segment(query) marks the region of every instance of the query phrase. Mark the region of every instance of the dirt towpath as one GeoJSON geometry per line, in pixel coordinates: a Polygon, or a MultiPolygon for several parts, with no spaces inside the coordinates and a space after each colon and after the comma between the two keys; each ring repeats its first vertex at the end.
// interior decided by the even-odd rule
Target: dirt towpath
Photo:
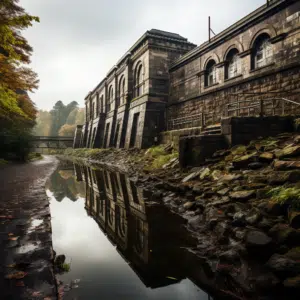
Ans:
{"type": "Polygon", "coordinates": [[[46,156],[41,160],[24,164],[13,164],[0,167],[0,299],[41,299],[45,300],[56,299],[56,289],[55,278],[53,272],[53,257],[51,223],[49,201],[46,195],[45,188],[45,184],[48,178],[55,169],[58,162],[56,158],[51,156],[46,156]]]}

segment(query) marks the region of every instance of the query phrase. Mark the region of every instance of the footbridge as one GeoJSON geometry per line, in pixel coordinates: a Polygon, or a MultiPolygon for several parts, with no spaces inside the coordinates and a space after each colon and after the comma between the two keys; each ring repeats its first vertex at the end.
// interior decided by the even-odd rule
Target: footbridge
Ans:
{"type": "Polygon", "coordinates": [[[73,143],[74,137],[53,136],[52,136],[33,136],[31,140],[32,146],[33,148],[40,149],[46,149],[44,148],[51,149],[63,149],[74,146],[73,145],[73,143]]]}

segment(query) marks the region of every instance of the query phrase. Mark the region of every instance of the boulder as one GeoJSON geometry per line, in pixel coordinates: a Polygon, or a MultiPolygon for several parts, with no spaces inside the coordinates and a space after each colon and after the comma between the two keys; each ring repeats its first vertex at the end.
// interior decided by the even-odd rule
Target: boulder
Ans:
{"type": "Polygon", "coordinates": [[[252,230],[254,231],[249,231],[246,236],[246,245],[247,249],[251,249],[260,250],[270,246],[272,242],[272,239],[264,233],[260,231],[256,231],[252,230]]]}
{"type": "Polygon", "coordinates": [[[246,218],[246,222],[251,225],[257,224],[262,218],[262,216],[259,211],[258,211],[254,209],[253,209],[247,214],[246,218]]]}
{"type": "Polygon", "coordinates": [[[202,185],[195,185],[193,188],[193,192],[196,194],[201,195],[203,193],[203,189],[204,190],[202,185]]]}
{"type": "Polygon", "coordinates": [[[215,158],[219,158],[229,155],[231,152],[228,150],[219,150],[215,152],[212,157],[215,158]]]}
{"type": "Polygon", "coordinates": [[[284,277],[295,274],[296,275],[300,270],[300,264],[297,262],[291,259],[279,254],[275,254],[271,256],[266,265],[276,274],[280,275],[284,277]]]}
{"type": "Polygon", "coordinates": [[[291,171],[275,171],[269,174],[267,178],[269,184],[272,185],[281,185],[287,182],[296,183],[300,180],[300,170],[293,170],[291,171]]]}
{"type": "Polygon", "coordinates": [[[266,206],[266,209],[269,214],[276,216],[282,215],[284,212],[284,211],[281,204],[277,202],[273,201],[269,201],[266,206]]]}
{"type": "Polygon", "coordinates": [[[287,278],[283,283],[284,287],[292,289],[299,289],[300,287],[300,275],[297,275],[299,276],[287,278]]]}
{"type": "Polygon", "coordinates": [[[281,158],[294,157],[300,155],[300,145],[295,145],[297,146],[288,146],[283,149],[276,151],[275,150],[275,155],[277,158],[281,158]]]}
{"type": "Polygon", "coordinates": [[[259,189],[256,191],[256,195],[257,199],[264,199],[269,198],[272,196],[269,193],[269,192],[271,188],[269,187],[266,187],[259,189]]]}
{"type": "Polygon", "coordinates": [[[295,144],[299,144],[300,142],[300,135],[298,135],[293,139],[295,140],[293,140],[295,144]]]}
{"type": "Polygon", "coordinates": [[[246,214],[242,212],[236,212],[233,216],[232,226],[241,227],[245,226],[246,224],[246,220],[245,222],[246,216],[246,214]]]}
{"type": "Polygon", "coordinates": [[[268,163],[272,161],[274,157],[274,154],[270,152],[266,152],[262,153],[259,157],[259,161],[268,163]]]}
{"type": "Polygon", "coordinates": [[[285,170],[300,169],[300,161],[284,161],[276,160],[273,165],[273,168],[276,170],[285,170]]]}
{"type": "Polygon", "coordinates": [[[229,195],[231,199],[238,201],[244,202],[250,199],[255,197],[256,195],[256,191],[254,190],[249,190],[245,191],[239,191],[231,192],[229,195]]]}

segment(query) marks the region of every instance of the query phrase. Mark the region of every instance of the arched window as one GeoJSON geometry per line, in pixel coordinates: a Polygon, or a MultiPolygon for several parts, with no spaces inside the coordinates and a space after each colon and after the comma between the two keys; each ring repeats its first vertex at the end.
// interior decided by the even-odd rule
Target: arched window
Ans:
{"type": "Polygon", "coordinates": [[[107,111],[108,113],[111,109],[111,105],[113,101],[113,88],[114,87],[110,86],[109,91],[107,105],[107,111]]]}
{"type": "Polygon", "coordinates": [[[91,116],[92,114],[92,120],[95,116],[95,104],[93,101],[92,106],[92,111],[91,116]]]}
{"type": "Polygon", "coordinates": [[[135,96],[138,97],[142,95],[144,91],[143,90],[143,67],[141,63],[137,65],[135,75],[135,96]]]}
{"type": "Polygon", "coordinates": [[[225,72],[225,79],[229,79],[241,74],[241,64],[238,50],[236,49],[231,49],[227,55],[226,59],[225,72]]]}
{"type": "Polygon", "coordinates": [[[210,60],[207,64],[206,68],[206,72],[205,85],[208,86],[214,85],[216,82],[216,64],[215,60],[210,60]]]}
{"type": "Polygon", "coordinates": [[[258,68],[265,66],[269,64],[273,61],[273,49],[272,45],[270,41],[270,37],[267,33],[262,33],[256,40],[254,44],[254,49],[252,59],[252,67],[253,69],[258,68]]]}
{"type": "Polygon", "coordinates": [[[126,99],[125,94],[125,78],[126,77],[122,76],[119,82],[119,93],[120,105],[126,104],[125,103],[126,100],[125,97],[126,99]]]}

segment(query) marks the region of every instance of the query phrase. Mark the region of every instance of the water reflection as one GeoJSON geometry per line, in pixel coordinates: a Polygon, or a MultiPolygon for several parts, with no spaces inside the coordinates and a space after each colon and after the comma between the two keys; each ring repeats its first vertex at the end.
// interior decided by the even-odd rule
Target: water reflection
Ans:
{"type": "Polygon", "coordinates": [[[64,281],[70,281],[77,278],[81,279],[80,287],[67,294],[65,299],[167,299],[197,299],[204,300],[212,299],[189,280],[183,247],[190,245],[181,218],[171,213],[154,199],[150,193],[138,187],[123,174],[102,169],[98,170],[75,164],[70,170],[66,166],[57,170],[50,179],[48,186],[49,193],[52,197],[51,206],[54,248],[59,253],[64,253],[71,262],[71,272],[60,277],[64,281]],[[83,189],[85,189],[85,198],[81,198],[83,189]],[[77,202],[63,201],[65,198],[77,202]],[[87,218],[86,213],[92,218],[87,218]]]}

